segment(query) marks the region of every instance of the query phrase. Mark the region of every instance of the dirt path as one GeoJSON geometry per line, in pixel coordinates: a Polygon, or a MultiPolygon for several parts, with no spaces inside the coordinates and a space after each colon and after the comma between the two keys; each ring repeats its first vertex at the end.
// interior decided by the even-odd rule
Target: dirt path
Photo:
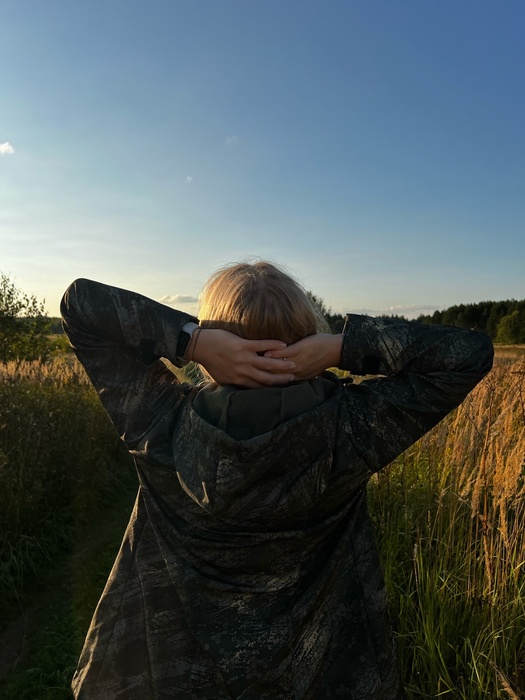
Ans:
{"type": "Polygon", "coordinates": [[[39,589],[24,596],[24,612],[9,624],[0,635],[0,697],[4,700],[58,700],[70,697],[69,684],[92,613],[102,590],[120,544],[136,496],[136,482],[131,480],[123,488],[118,500],[97,513],[90,524],[80,530],[71,551],[63,554],[54,564],[39,589]]]}
{"type": "Polygon", "coordinates": [[[4,679],[18,664],[22,663],[27,654],[28,648],[28,637],[30,633],[34,619],[34,608],[30,608],[10,624],[0,635],[0,680],[4,679]]]}

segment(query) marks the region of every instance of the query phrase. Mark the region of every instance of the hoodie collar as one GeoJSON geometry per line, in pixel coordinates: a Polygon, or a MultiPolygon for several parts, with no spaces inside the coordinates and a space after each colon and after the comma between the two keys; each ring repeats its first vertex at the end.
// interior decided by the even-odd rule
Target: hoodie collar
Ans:
{"type": "Polygon", "coordinates": [[[213,383],[207,385],[197,393],[193,403],[193,409],[202,419],[223,431],[235,440],[246,440],[271,431],[286,422],[317,407],[333,396],[337,387],[337,381],[323,377],[283,386],[252,389],[247,389],[230,385],[221,386],[213,383]]]}

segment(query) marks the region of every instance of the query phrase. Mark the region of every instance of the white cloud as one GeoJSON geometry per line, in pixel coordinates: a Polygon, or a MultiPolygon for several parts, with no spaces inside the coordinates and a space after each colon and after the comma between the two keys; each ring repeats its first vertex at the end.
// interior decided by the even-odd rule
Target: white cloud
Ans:
{"type": "Polygon", "coordinates": [[[435,311],[441,308],[437,305],[398,305],[387,307],[383,309],[373,309],[367,308],[353,309],[349,311],[350,313],[361,314],[372,316],[403,316],[410,319],[414,319],[421,315],[430,315],[435,311]]]}
{"type": "Polygon", "coordinates": [[[198,302],[198,298],[188,295],[178,294],[173,295],[166,295],[159,299],[159,302],[167,305],[186,304],[190,304],[198,302]]]}
{"type": "Polygon", "coordinates": [[[231,145],[236,144],[239,140],[237,136],[228,136],[225,141],[225,145],[231,145]]]}
{"type": "Polygon", "coordinates": [[[188,175],[187,177],[186,175],[185,182],[187,183],[191,183],[193,181],[193,177],[192,175],[188,175]]]}
{"type": "Polygon", "coordinates": [[[1,143],[0,144],[0,155],[6,155],[13,154],[15,153],[15,149],[13,147],[10,143],[6,141],[7,142],[1,143]]]}

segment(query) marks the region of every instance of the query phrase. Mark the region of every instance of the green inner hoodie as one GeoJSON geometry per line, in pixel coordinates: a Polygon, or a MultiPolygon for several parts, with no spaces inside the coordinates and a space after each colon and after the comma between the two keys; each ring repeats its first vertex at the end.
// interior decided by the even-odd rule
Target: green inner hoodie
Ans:
{"type": "Polygon", "coordinates": [[[194,410],[202,419],[222,430],[235,440],[246,440],[273,430],[284,423],[319,406],[334,395],[337,385],[334,381],[324,378],[317,378],[310,381],[305,381],[283,386],[255,389],[245,389],[230,385],[222,386],[212,383],[199,391],[193,403],[194,410]]]}

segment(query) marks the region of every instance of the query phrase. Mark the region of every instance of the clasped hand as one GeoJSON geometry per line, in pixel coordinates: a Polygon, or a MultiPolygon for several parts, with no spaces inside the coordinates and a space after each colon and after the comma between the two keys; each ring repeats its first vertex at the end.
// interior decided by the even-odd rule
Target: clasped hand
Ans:
{"type": "Polygon", "coordinates": [[[204,329],[199,332],[199,338],[195,348],[193,359],[204,367],[213,379],[219,384],[232,384],[252,388],[276,385],[284,385],[291,382],[312,379],[329,367],[337,366],[340,360],[342,341],[342,336],[323,334],[312,335],[288,346],[284,342],[273,340],[247,340],[225,330],[213,329],[204,329]]]}

